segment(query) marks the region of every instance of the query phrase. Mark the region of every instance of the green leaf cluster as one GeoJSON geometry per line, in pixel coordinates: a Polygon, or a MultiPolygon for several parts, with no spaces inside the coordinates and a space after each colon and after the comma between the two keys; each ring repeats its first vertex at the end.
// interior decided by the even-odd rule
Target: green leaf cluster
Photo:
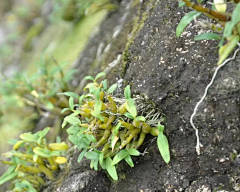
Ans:
{"type": "Polygon", "coordinates": [[[69,110],[73,113],[65,117],[62,126],[62,128],[68,127],[67,131],[69,140],[81,150],[81,152],[78,158],[78,162],[81,162],[84,157],[91,160],[90,167],[93,169],[98,170],[100,165],[102,169],[105,169],[114,180],[118,180],[116,166],[121,160],[125,160],[131,167],[135,167],[131,156],[139,156],[140,152],[137,150],[143,143],[147,134],[151,134],[154,136],[158,136],[158,144],[160,152],[165,162],[168,163],[170,159],[170,155],[166,137],[161,129],[159,131],[158,127],[152,127],[147,118],[142,115],[138,116],[137,104],[131,93],[130,87],[129,85],[125,88],[124,93],[125,98],[117,98],[113,96],[113,94],[117,88],[117,84],[108,87],[106,78],[99,83],[98,82],[105,74],[100,72],[95,78],[91,76],[84,77],[88,80],[92,81],[86,85],[84,89],[87,93],[80,96],[71,92],[61,93],[69,97],[69,108],[63,110],[69,110]]]}
{"type": "Polygon", "coordinates": [[[26,191],[35,192],[39,191],[40,187],[46,185],[46,179],[55,180],[53,173],[59,169],[59,164],[63,164],[67,162],[67,159],[61,155],[69,148],[64,142],[60,143],[53,143],[47,144],[45,137],[48,132],[49,132],[50,128],[46,128],[43,130],[37,132],[33,134],[30,132],[21,134],[20,137],[21,140],[11,140],[11,144],[13,145],[12,150],[8,152],[3,154],[1,154],[10,160],[2,160],[2,163],[9,165],[8,169],[0,178],[0,185],[10,180],[14,180],[15,187],[14,187],[13,191],[26,191]],[[44,180],[42,174],[46,176],[44,180]]]}
{"type": "Polygon", "coordinates": [[[61,95],[59,95],[56,93],[67,91],[69,90],[68,82],[72,79],[75,72],[75,70],[70,70],[67,72],[63,72],[63,67],[67,64],[65,63],[58,64],[54,59],[56,67],[51,70],[47,69],[47,62],[42,61],[38,64],[37,73],[33,75],[23,74],[17,74],[11,78],[7,78],[1,83],[0,94],[5,104],[3,107],[1,104],[0,110],[7,114],[6,109],[11,108],[13,101],[16,103],[15,110],[19,109],[23,104],[25,105],[32,106],[37,108],[40,114],[50,112],[56,115],[61,115],[61,108],[68,107],[67,99],[61,95]]]}

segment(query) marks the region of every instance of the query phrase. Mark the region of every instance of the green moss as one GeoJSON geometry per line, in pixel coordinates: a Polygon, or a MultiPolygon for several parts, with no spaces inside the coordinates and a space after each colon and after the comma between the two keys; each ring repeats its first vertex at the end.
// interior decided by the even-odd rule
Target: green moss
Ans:
{"type": "MultiPolygon", "coordinates": [[[[129,36],[130,37],[127,42],[125,48],[123,52],[123,67],[121,76],[123,77],[125,74],[127,67],[128,67],[127,64],[129,61],[129,49],[131,45],[134,41],[135,37],[137,36],[139,31],[141,30],[144,25],[145,22],[149,15],[149,11],[141,12],[142,7],[140,6],[139,5],[139,9],[140,15],[136,17],[135,17],[133,22],[134,22],[132,30],[129,36]]],[[[149,1],[146,6],[147,7],[153,1],[149,1]]]]}
{"type": "Polygon", "coordinates": [[[122,77],[124,76],[126,71],[127,65],[127,64],[129,61],[129,49],[132,43],[133,43],[136,36],[142,27],[144,23],[147,18],[146,13],[144,13],[145,16],[143,17],[139,16],[135,17],[134,22],[133,28],[129,36],[130,36],[130,37],[127,42],[125,48],[123,52],[123,64],[122,77]]]}

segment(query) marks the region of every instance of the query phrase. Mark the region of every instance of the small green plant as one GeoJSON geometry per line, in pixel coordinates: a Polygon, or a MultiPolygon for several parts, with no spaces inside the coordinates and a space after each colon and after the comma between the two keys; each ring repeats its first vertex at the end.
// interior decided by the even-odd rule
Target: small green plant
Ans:
{"type": "MultiPolygon", "coordinates": [[[[62,114],[61,111],[63,108],[68,106],[68,102],[67,97],[61,95],[57,95],[58,92],[62,92],[72,90],[68,83],[72,78],[75,70],[71,70],[67,72],[64,72],[63,69],[67,63],[62,63],[58,64],[58,62],[54,60],[55,65],[50,69],[48,65],[49,63],[42,60],[38,63],[37,71],[38,72],[32,75],[22,74],[21,73],[17,74],[13,77],[5,77],[0,75],[1,82],[0,93],[0,117],[1,131],[6,133],[4,135],[5,138],[1,138],[0,134],[0,141],[6,140],[6,134],[9,139],[20,134],[23,130],[31,131],[34,127],[34,122],[43,116],[49,119],[53,119],[56,123],[52,126],[56,128],[53,134],[58,136],[58,133],[61,129],[59,125],[66,114],[62,114]]],[[[55,136],[52,137],[54,140],[55,136]]]]}
{"type": "Polygon", "coordinates": [[[68,149],[68,145],[64,142],[58,143],[52,143],[48,144],[45,138],[46,134],[49,132],[50,128],[45,128],[45,129],[34,134],[30,132],[21,134],[20,137],[21,140],[17,140],[13,139],[10,142],[13,146],[12,150],[8,152],[3,154],[1,154],[10,160],[2,160],[1,162],[10,166],[8,169],[0,178],[0,185],[10,180],[14,179],[13,183],[15,186],[13,191],[19,192],[24,191],[35,192],[39,191],[40,187],[46,185],[47,180],[55,181],[55,173],[59,168],[59,164],[65,164],[67,161],[67,159],[61,155],[68,149]]]}
{"type": "Polygon", "coordinates": [[[98,163],[104,169],[106,169],[109,174],[114,180],[118,180],[116,169],[116,165],[122,160],[125,160],[132,168],[134,165],[131,156],[139,156],[140,152],[137,150],[143,143],[147,134],[151,134],[158,137],[157,142],[160,152],[165,162],[169,164],[170,156],[168,141],[166,137],[163,133],[164,129],[163,125],[159,124],[164,118],[160,117],[160,113],[157,113],[153,106],[145,101],[139,96],[132,98],[129,84],[124,91],[125,98],[114,97],[113,93],[117,87],[117,84],[114,84],[108,88],[106,79],[98,83],[97,80],[106,74],[100,72],[95,78],[88,76],[84,78],[92,81],[83,90],[88,92],[80,96],[78,94],[71,92],[61,93],[69,97],[69,108],[65,108],[62,112],[69,110],[73,113],[65,117],[62,126],[63,129],[67,124],[71,124],[67,131],[69,135],[68,139],[82,151],[78,158],[78,163],[85,157],[91,160],[90,167],[98,171],[98,163]]]}
{"type": "MultiPolygon", "coordinates": [[[[71,70],[66,73],[63,72],[63,68],[67,63],[58,64],[56,60],[53,61],[57,65],[51,71],[47,67],[47,63],[43,61],[40,62],[38,66],[38,73],[31,76],[27,75],[17,75],[12,78],[7,78],[3,79],[2,86],[1,84],[0,92],[3,98],[5,98],[4,103],[8,103],[6,100],[10,98],[15,99],[16,103],[23,102],[27,105],[35,107],[40,114],[47,112],[49,112],[55,115],[61,115],[61,109],[68,105],[67,98],[57,95],[58,92],[67,91],[69,90],[68,82],[72,79],[75,70],[71,70]]],[[[3,105],[0,109],[3,107],[5,108],[9,106],[3,105]]]]}
{"type": "Polygon", "coordinates": [[[196,40],[210,40],[208,39],[220,40],[219,45],[219,56],[218,65],[220,65],[229,55],[239,43],[240,37],[240,4],[238,0],[232,1],[234,7],[235,7],[232,13],[226,12],[227,5],[224,1],[220,0],[215,0],[213,4],[212,9],[205,7],[202,4],[203,0],[199,0],[195,3],[188,0],[183,0],[179,1],[179,7],[180,7],[185,5],[195,10],[186,14],[181,20],[177,27],[176,32],[177,37],[179,37],[187,25],[193,20],[198,17],[202,14],[216,21],[219,25],[211,24],[207,24],[210,23],[206,21],[207,25],[200,22],[200,26],[207,27],[218,33],[204,33],[199,35],[194,38],[196,40]],[[226,40],[228,42],[224,45],[223,45],[226,40]]]}

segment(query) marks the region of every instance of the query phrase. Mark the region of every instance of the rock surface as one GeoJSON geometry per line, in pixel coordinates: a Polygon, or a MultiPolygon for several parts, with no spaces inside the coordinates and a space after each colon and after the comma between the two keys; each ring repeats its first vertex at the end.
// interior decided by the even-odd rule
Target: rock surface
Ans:
{"type": "Polygon", "coordinates": [[[145,96],[155,103],[158,109],[166,115],[165,132],[170,143],[171,159],[169,166],[165,164],[160,155],[155,141],[150,138],[139,150],[143,152],[147,147],[147,154],[134,159],[135,167],[130,169],[124,162],[118,166],[119,182],[112,182],[103,171],[93,172],[84,161],[80,164],[76,163],[77,154],[75,154],[70,167],[70,172],[56,191],[66,191],[70,192],[83,191],[96,192],[100,191],[123,192],[137,192],[184,191],[188,192],[229,191],[240,191],[240,185],[239,158],[231,158],[240,153],[240,124],[239,119],[240,77],[239,72],[240,52],[234,61],[230,62],[220,70],[206,97],[197,112],[194,122],[199,130],[200,142],[204,145],[201,149],[201,155],[198,156],[195,150],[196,140],[195,132],[189,122],[190,117],[196,104],[200,99],[215,70],[218,57],[217,53],[216,42],[203,41],[194,43],[193,38],[199,31],[194,25],[190,25],[179,39],[176,38],[175,30],[177,25],[184,14],[184,8],[179,9],[177,0],[159,1],[144,1],[132,7],[132,1],[122,0],[119,9],[109,15],[102,25],[98,34],[93,37],[77,62],[75,66],[79,71],[73,83],[82,85],[81,80],[85,75],[95,75],[108,67],[107,78],[113,83],[123,77],[125,85],[130,84],[132,92],[145,96]],[[119,54],[123,56],[113,69],[107,65],[116,60],[119,54]]]}

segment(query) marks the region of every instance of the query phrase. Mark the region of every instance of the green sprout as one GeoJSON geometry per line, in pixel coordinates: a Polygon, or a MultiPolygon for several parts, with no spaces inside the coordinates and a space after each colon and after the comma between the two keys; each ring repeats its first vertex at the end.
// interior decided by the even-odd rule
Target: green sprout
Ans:
{"type": "Polygon", "coordinates": [[[85,157],[91,160],[90,167],[98,171],[98,166],[100,163],[101,168],[106,170],[114,180],[118,180],[116,166],[121,160],[125,160],[131,167],[135,167],[131,156],[139,156],[141,153],[137,150],[143,143],[147,134],[150,134],[158,137],[157,142],[159,150],[165,162],[169,164],[170,156],[168,141],[165,135],[163,134],[164,126],[159,124],[164,119],[161,115],[154,107],[139,96],[132,98],[129,84],[125,89],[124,94],[125,98],[112,96],[117,87],[117,83],[108,88],[106,79],[98,83],[99,78],[105,76],[105,73],[99,73],[96,77],[88,76],[84,78],[93,81],[87,84],[83,91],[87,91],[87,93],[80,96],[72,92],[61,93],[69,97],[69,108],[62,109],[62,113],[69,109],[73,113],[65,117],[62,126],[62,128],[70,124],[67,130],[69,140],[82,151],[77,159],[79,163],[85,157]]]}
{"type": "Polygon", "coordinates": [[[10,140],[13,145],[12,150],[8,152],[3,154],[1,154],[10,160],[2,160],[1,163],[9,165],[8,169],[0,178],[0,185],[10,180],[14,179],[15,186],[13,191],[27,191],[34,192],[39,191],[40,187],[46,185],[47,180],[55,181],[55,172],[59,170],[59,165],[67,162],[66,158],[61,155],[68,149],[68,145],[64,142],[58,143],[53,143],[47,144],[45,137],[48,132],[49,132],[50,128],[45,128],[45,129],[34,134],[30,133],[31,132],[21,134],[20,137],[21,140],[10,140]],[[43,179],[42,175],[46,175],[43,179]]]}

